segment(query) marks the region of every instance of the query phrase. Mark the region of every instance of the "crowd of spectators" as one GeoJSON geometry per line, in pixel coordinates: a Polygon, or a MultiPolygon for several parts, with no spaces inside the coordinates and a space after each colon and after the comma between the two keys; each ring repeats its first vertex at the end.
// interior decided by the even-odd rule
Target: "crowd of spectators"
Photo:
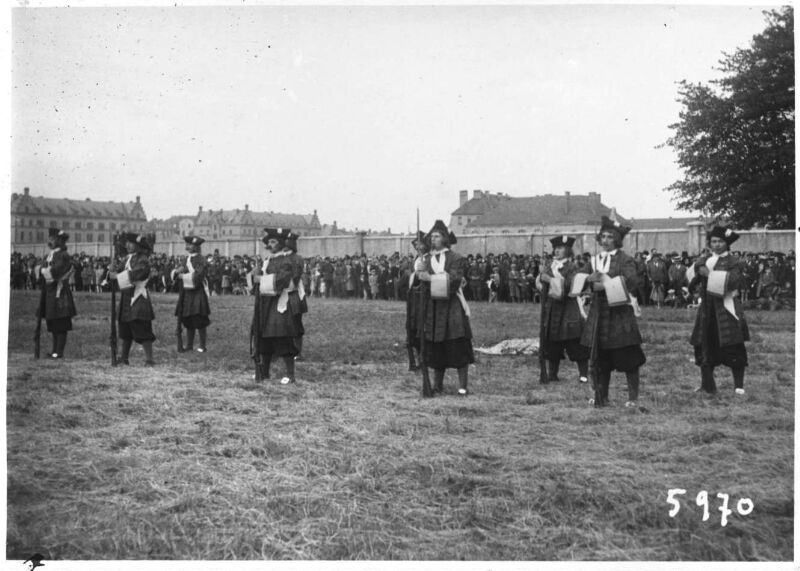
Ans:
{"type": "MultiPolygon", "coordinates": [[[[312,256],[306,258],[302,281],[307,294],[311,297],[406,300],[414,255],[395,253],[391,255],[370,256],[360,255],[333,257],[312,256]]],[[[523,255],[507,253],[489,255],[467,255],[463,289],[467,300],[506,303],[539,303],[537,279],[542,267],[550,261],[548,254],[523,255]]],[[[661,307],[686,307],[696,303],[686,273],[694,259],[685,252],[663,254],[655,250],[634,253],[640,286],[634,293],[640,304],[661,307]]],[[[787,254],[776,252],[731,252],[743,261],[747,287],[739,293],[746,306],[764,308],[793,307],[795,294],[795,254],[792,250],[787,254]]],[[[223,256],[216,251],[208,255],[209,265],[208,278],[211,295],[246,295],[252,291],[252,270],[262,262],[259,256],[223,256]]],[[[73,291],[100,292],[111,291],[107,276],[110,258],[90,256],[81,252],[73,254],[74,270],[68,282],[73,291]]],[[[176,270],[184,264],[185,257],[154,253],[151,258],[151,275],[147,287],[156,292],[177,292],[176,270]]],[[[14,252],[11,257],[11,288],[16,289],[37,289],[36,274],[43,260],[31,254],[25,255],[14,252]]],[[[588,266],[591,254],[576,256],[579,264],[588,266]]]]}

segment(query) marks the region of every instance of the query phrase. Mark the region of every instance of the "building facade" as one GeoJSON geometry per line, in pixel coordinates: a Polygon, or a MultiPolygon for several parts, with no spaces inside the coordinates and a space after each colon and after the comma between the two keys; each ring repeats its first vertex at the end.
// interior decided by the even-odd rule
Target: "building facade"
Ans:
{"type": "Polygon", "coordinates": [[[599,193],[591,192],[586,195],[574,195],[569,192],[559,195],[548,194],[529,197],[512,197],[502,193],[494,194],[476,190],[470,200],[467,191],[459,191],[459,207],[451,214],[451,229],[458,235],[481,234],[507,234],[542,235],[577,234],[595,231],[601,216],[605,215],[626,224],[631,224],[613,209],[603,204],[599,193]]]}
{"type": "Polygon", "coordinates": [[[134,202],[94,201],[88,198],[83,200],[48,198],[30,195],[30,190],[26,187],[21,194],[13,193],[11,199],[11,235],[12,251],[18,246],[23,247],[35,244],[39,245],[47,243],[48,228],[61,228],[70,235],[70,243],[77,245],[84,249],[90,249],[96,245],[105,246],[110,243],[112,235],[120,231],[148,231],[148,225],[139,195],[134,202]]]}
{"type": "Polygon", "coordinates": [[[202,236],[206,241],[260,239],[265,227],[289,228],[303,236],[319,236],[324,232],[316,211],[309,215],[251,211],[246,203],[243,209],[223,210],[204,210],[201,205],[194,216],[174,216],[164,220],[154,220],[153,225],[158,238],[168,241],[188,235],[202,236]]]}

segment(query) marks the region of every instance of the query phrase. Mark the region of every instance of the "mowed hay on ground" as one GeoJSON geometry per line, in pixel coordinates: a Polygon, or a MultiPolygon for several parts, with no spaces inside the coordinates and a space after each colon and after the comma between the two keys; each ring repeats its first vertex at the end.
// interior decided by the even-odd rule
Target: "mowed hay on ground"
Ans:
{"type": "MultiPolygon", "coordinates": [[[[208,354],[176,354],[174,296],[154,294],[157,368],[144,368],[142,350],[135,346],[129,367],[109,367],[109,296],[77,294],[78,312],[64,362],[31,359],[36,291],[11,293],[7,394],[8,498],[7,559],[24,559],[36,551],[51,559],[263,559],[588,560],[791,560],[793,519],[794,317],[792,312],[748,312],[753,334],[745,397],[735,397],[729,371],[718,369],[719,396],[709,397],[691,392],[700,383],[688,341],[693,319],[692,310],[646,310],[640,321],[648,361],[642,370],[641,410],[625,409],[625,377],[615,374],[611,389],[612,407],[599,411],[588,406],[590,387],[578,383],[574,365],[562,364],[561,383],[539,386],[536,358],[479,356],[470,371],[470,398],[455,397],[455,371],[447,372],[445,396],[420,399],[420,377],[405,370],[404,303],[310,299],[303,359],[297,363],[298,384],[278,386],[282,364],[273,364],[273,380],[254,384],[247,337],[253,298],[233,296],[213,298],[208,354]],[[668,489],[683,488],[678,515],[669,517],[668,489]],[[722,527],[718,492],[730,495],[727,526],[722,527]],[[710,510],[707,522],[694,497],[707,490],[710,510]],[[745,517],[736,512],[740,498],[752,499],[753,511],[745,517]]],[[[539,305],[472,304],[475,346],[537,335],[539,305]]],[[[42,334],[43,355],[48,352],[50,335],[42,334]]]]}

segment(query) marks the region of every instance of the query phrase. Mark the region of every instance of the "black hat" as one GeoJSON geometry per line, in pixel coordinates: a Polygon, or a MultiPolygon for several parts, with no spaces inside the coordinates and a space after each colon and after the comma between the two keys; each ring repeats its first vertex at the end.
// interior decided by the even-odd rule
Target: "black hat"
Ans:
{"type": "Polygon", "coordinates": [[[708,242],[713,237],[719,238],[725,241],[728,246],[735,242],[739,238],[739,234],[728,228],[720,226],[715,226],[707,236],[708,242]]]}
{"type": "Polygon", "coordinates": [[[286,236],[285,242],[285,246],[291,250],[295,253],[297,252],[297,240],[300,236],[300,234],[289,230],[286,236]]]}
{"type": "Polygon", "coordinates": [[[631,231],[631,227],[622,225],[617,221],[612,221],[608,216],[601,216],[601,224],[600,233],[607,231],[613,231],[618,233],[621,240],[631,231]]]}
{"type": "Polygon", "coordinates": [[[291,230],[282,228],[264,228],[264,232],[265,234],[262,238],[262,242],[266,245],[269,239],[274,239],[278,240],[282,244],[284,244],[289,234],[291,234],[291,230]]]}
{"type": "Polygon", "coordinates": [[[420,242],[424,242],[425,238],[425,233],[421,231],[417,231],[417,235],[416,236],[412,241],[412,246],[416,248],[419,244],[420,242]]]}
{"type": "Polygon", "coordinates": [[[550,242],[553,248],[564,246],[571,248],[575,242],[575,238],[565,235],[561,235],[563,236],[558,236],[550,239],[550,242]]]}
{"type": "Polygon", "coordinates": [[[41,566],[45,566],[41,561],[45,558],[41,554],[36,553],[28,559],[23,562],[23,564],[29,562],[29,561],[33,564],[32,569],[41,566]]]}
{"type": "Polygon", "coordinates": [[[441,219],[437,219],[434,224],[434,225],[428,233],[427,235],[428,237],[435,231],[440,233],[443,237],[448,237],[448,228],[441,219]]]}
{"type": "Polygon", "coordinates": [[[452,245],[457,243],[457,238],[455,234],[451,231],[450,232],[449,230],[448,235],[449,244],[452,245]]]}
{"type": "Polygon", "coordinates": [[[184,236],[184,239],[187,244],[191,244],[194,245],[199,246],[205,242],[204,238],[193,236],[184,236]]]}
{"type": "Polygon", "coordinates": [[[62,230],[57,228],[49,228],[49,232],[48,235],[50,238],[54,238],[58,240],[64,244],[68,239],[69,235],[62,230]]]}

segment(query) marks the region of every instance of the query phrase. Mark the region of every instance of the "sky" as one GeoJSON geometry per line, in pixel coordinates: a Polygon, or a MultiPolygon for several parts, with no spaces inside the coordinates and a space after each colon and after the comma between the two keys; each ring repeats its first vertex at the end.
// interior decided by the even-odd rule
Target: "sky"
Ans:
{"type": "Polygon", "coordinates": [[[322,223],[348,228],[415,232],[417,207],[424,230],[438,218],[448,222],[461,189],[501,192],[514,196],[597,192],[625,218],[681,216],[665,187],[682,177],[673,148],[664,145],[680,112],[677,81],[706,82],[721,75],[715,70],[724,54],[744,47],[767,26],[762,12],[776,6],[619,5],[407,6],[224,6],[78,7],[14,8],[11,17],[11,154],[9,194],[29,187],[33,196],[128,201],[140,196],[148,219],[197,213],[198,207],[317,214],[322,223]]]}

